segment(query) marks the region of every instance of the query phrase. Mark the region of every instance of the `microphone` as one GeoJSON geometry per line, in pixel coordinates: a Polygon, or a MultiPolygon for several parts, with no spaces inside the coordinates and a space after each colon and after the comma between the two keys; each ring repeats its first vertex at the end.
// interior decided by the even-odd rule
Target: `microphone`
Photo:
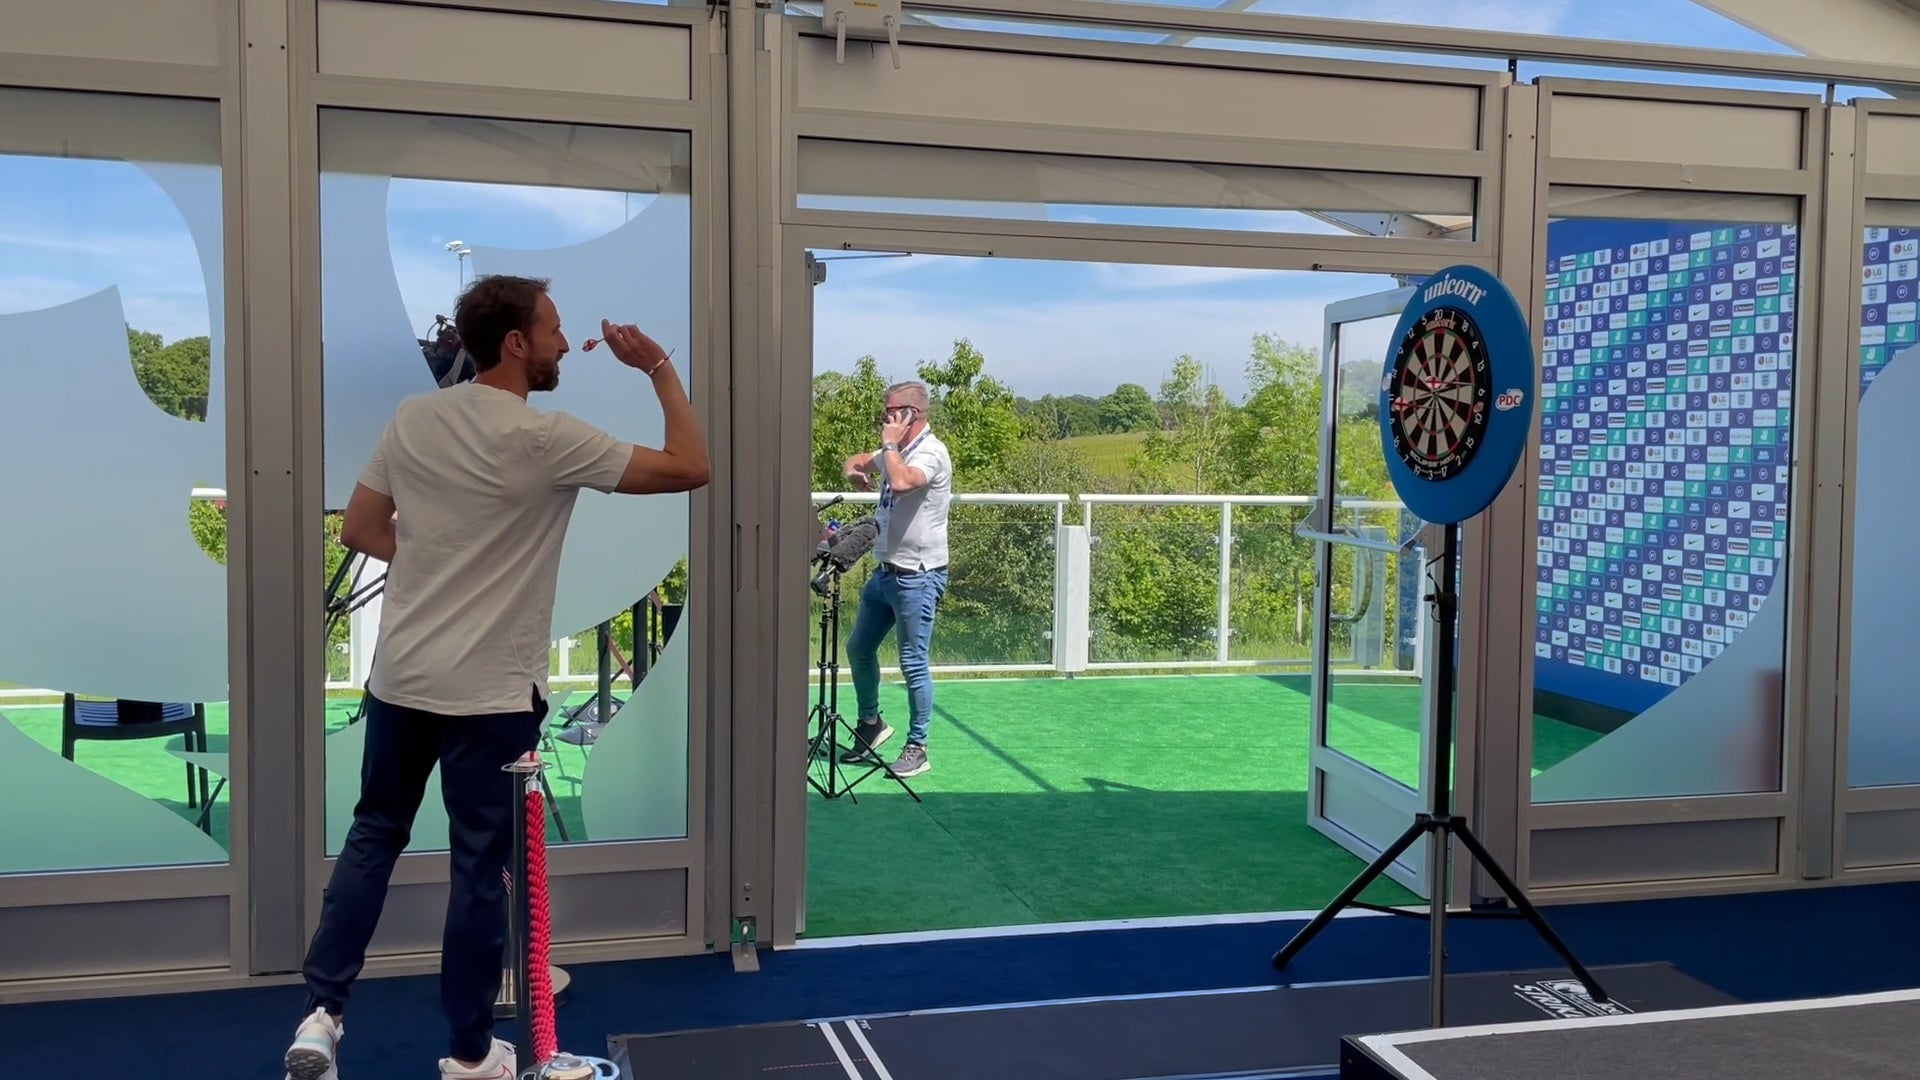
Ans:
{"type": "Polygon", "coordinates": [[[869,516],[839,530],[829,541],[828,559],[842,572],[849,569],[873,548],[879,537],[879,527],[875,519],[869,516]]]}
{"type": "Polygon", "coordinates": [[[818,594],[826,596],[831,586],[831,580],[847,571],[873,548],[879,537],[880,530],[875,518],[867,517],[840,529],[822,543],[822,548],[813,561],[820,571],[810,580],[810,587],[818,594]]]}
{"type": "Polygon", "coordinates": [[[815,510],[816,516],[825,512],[835,506],[845,501],[845,494],[840,494],[835,496],[829,501],[815,510]]]}

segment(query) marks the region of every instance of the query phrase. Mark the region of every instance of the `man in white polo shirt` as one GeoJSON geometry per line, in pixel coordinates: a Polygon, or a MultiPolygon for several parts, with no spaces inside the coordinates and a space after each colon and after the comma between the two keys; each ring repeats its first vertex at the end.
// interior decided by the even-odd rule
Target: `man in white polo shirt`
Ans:
{"type": "MultiPolygon", "coordinates": [[[[341,544],[389,564],[376,656],[366,694],[365,747],[353,824],[327,884],[319,922],[304,964],[305,1014],[284,1057],[289,1080],[337,1080],[336,1055],[346,1007],[383,911],[392,870],[406,846],[431,773],[438,765],[448,822],[450,882],[441,959],[441,1001],[449,1026],[449,1054],[439,1062],[442,1080],[513,1080],[517,1073],[515,1049],[492,1035],[508,920],[503,874],[511,846],[514,786],[502,769],[536,746],[547,707],[548,656],[560,560],[568,527],[581,490],[628,494],[690,491],[707,484],[710,465],[702,432],[666,350],[636,327],[602,321],[602,335],[614,358],[643,375],[665,417],[662,449],[638,446],[560,411],[532,408],[529,395],[556,389],[569,344],[545,280],[492,275],[475,281],[459,298],[454,322],[478,373],[470,382],[408,398],[399,405],[350,497],[341,532],[341,544]]],[[[405,1064],[390,1062],[366,1075],[408,1075],[405,1064]]],[[[644,408],[636,388],[631,407],[644,408]]]]}
{"type": "Polygon", "coordinates": [[[948,505],[951,497],[952,467],[947,447],[928,428],[929,393],[922,382],[897,383],[886,391],[880,450],[851,456],[845,464],[845,476],[856,487],[865,491],[874,476],[880,481],[876,519],[880,532],[873,551],[879,565],[864,587],[848,647],[858,709],[855,743],[841,759],[848,763],[878,759],[877,749],[895,733],[880,716],[878,646],[889,630],[897,631],[900,665],[909,692],[910,720],[906,746],[887,770],[896,777],[912,777],[929,769],[926,743],[934,698],[928,657],[937,607],[948,585],[948,505]]]}

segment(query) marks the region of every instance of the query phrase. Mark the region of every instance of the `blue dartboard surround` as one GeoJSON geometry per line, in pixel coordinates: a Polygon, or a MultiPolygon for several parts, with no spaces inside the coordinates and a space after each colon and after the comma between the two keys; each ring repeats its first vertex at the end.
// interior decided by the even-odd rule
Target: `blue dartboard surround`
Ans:
{"type": "Polygon", "coordinates": [[[1522,310],[1508,289],[1493,274],[1471,265],[1457,265],[1433,274],[1420,283],[1398,322],[1386,356],[1379,397],[1380,432],[1389,478],[1408,510],[1430,524],[1455,524],[1475,517],[1495,501],[1517,467],[1525,449],[1533,418],[1537,365],[1532,335],[1522,310]],[[1465,461],[1456,468],[1416,467],[1403,456],[1395,438],[1394,387],[1419,340],[1411,335],[1428,317],[1445,308],[1466,315],[1473,331],[1463,335],[1469,341],[1477,339],[1486,364],[1475,381],[1484,397],[1483,424],[1471,446],[1459,446],[1452,459],[1465,461]]]}

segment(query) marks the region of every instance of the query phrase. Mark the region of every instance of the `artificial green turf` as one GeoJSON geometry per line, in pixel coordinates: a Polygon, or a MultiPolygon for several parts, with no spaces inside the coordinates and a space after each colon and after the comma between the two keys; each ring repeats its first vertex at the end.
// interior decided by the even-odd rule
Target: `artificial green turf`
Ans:
{"type": "MultiPolygon", "coordinates": [[[[932,771],[910,781],[925,802],[916,804],[883,775],[869,776],[849,798],[827,801],[810,791],[806,934],[821,936],[1120,918],[1309,909],[1323,906],[1364,864],[1305,824],[1309,703],[1305,677],[1197,676],[944,680],[938,684],[930,743],[932,771]]],[[[1418,772],[1419,686],[1343,681],[1334,691],[1329,725],[1334,747],[1410,784],[1418,772]]],[[[187,816],[184,766],[155,742],[82,743],[78,762],[187,816]]],[[[1535,770],[1550,766],[1597,736],[1537,717],[1535,770]]],[[[21,730],[54,752],[59,748],[59,707],[0,706],[21,730]]],[[[578,788],[556,772],[549,775],[572,836],[582,836],[578,788]]],[[[888,753],[905,741],[905,689],[892,680],[883,689],[883,705],[898,733],[888,753]]],[[[1413,903],[1405,889],[1384,881],[1363,895],[1377,903],[1413,903]]],[[[582,751],[562,744],[557,763],[576,779],[584,771],[582,751]]],[[[345,723],[356,703],[340,697],[329,701],[329,731],[345,723]]],[[[225,794],[212,815],[213,836],[226,842],[225,794]]],[[[208,706],[210,732],[226,733],[226,706],[208,706]]]]}
{"type": "MultiPolygon", "coordinates": [[[[1304,678],[1177,676],[1170,677],[940,682],[929,740],[931,771],[910,781],[924,802],[916,804],[884,775],[872,775],[855,790],[858,802],[810,795],[806,934],[813,937],[1044,922],[1309,909],[1324,905],[1364,864],[1306,824],[1308,701],[1304,678]]],[[[1418,763],[1418,686],[1344,685],[1335,693],[1330,727],[1347,737],[1342,747],[1389,775],[1415,775],[1418,763]]],[[[1546,766],[1595,737],[1543,718],[1537,723],[1546,766]]],[[[1377,903],[1414,903],[1415,897],[1390,881],[1372,885],[1362,898],[1377,903]]],[[[883,708],[898,730],[907,716],[903,687],[883,687],[883,708]]]]}
{"type": "MultiPolygon", "coordinates": [[[[200,811],[187,804],[187,766],[166,750],[169,739],[127,741],[80,741],[75,748],[75,762],[161,804],[189,821],[198,822],[200,811]]],[[[557,767],[547,775],[556,804],[572,838],[585,835],[578,780],[583,775],[585,750],[557,741],[551,758],[557,767]]],[[[0,713],[24,734],[57,755],[60,751],[62,708],[58,705],[17,705],[0,703],[0,713]]],[[[214,750],[223,750],[229,731],[229,705],[218,701],[206,706],[208,737],[214,750]]],[[[358,697],[337,696],[326,700],[326,732],[331,733],[345,726],[358,709],[358,697]]],[[[230,787],[218,793],[207,831],[222,847],[228,846],[230,787]]],[[[549,821],[549,841],[561,843],[558,828],[549,821]]],[[[209,775],[209,790],[214,790],[220,777],[209,775]]],[[[438,799],[438,791],[429,789],[427,799],[438,799]]],[[[0,873],[23,869],[0,866],[0,873]]]]}

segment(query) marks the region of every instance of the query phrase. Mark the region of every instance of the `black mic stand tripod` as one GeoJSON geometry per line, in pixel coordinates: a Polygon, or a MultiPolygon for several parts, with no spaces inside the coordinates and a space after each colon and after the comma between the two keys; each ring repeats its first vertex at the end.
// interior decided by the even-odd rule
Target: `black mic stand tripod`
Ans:
{"type": "Polygon", "coordinates": [[[853,789],[877,772],[885,773],[917,802],[922,801],[909,785],[880,762],[876,753],[870,751],[865,773],[847,780],[841,758],[842,744],[840,740],[842,729],[847,732],[846,749],[858,746],[854,723],[846,719],[838,710],[841,583],[844,569],[823,554],[815,560],[820,572],[812,579],[813,590],[825,600],[819,622],[815,703],[809,717],[810,736],[808,750],[810,765],[823,764],[823,768],[810,768],[808,783],[826,799],[836,799],[844,795],[857,804],[853,789]]]}
{"type": "MultiPolygon", "coordinates": [[[[1473,833],[1464,817],[1452,812],[1451,801],[1457,607],[1456,578],[1458,524],[1444,524],[1437,572],[1430,578],[1431,592],[1424,598],[1435,606],[1436,670],[1432,707],[1435,714],[1429,777],[1431,809],[1417,814],[1403,833],[1352,882],[1272,957],[1273,967],[1282,969],[1348,905],[1394,915],[1416,914],[1359,901],[1358,896],[1418,839],[1427,838],[1427,887],[1429,894],[1430,952],[1429,997],[1431,1027],[1444,1027],[1445,927],[1448,910],[1450,838],[1458,838],[1476,864],[1485,871],[1549,947],[1560,956],[1596,1003],[1610,1000],[1604,989],[1547,922],[1523,891],[1473,833]]],[[[1512,918],[1511,912],[1461,912],[1512,918]]]]}

